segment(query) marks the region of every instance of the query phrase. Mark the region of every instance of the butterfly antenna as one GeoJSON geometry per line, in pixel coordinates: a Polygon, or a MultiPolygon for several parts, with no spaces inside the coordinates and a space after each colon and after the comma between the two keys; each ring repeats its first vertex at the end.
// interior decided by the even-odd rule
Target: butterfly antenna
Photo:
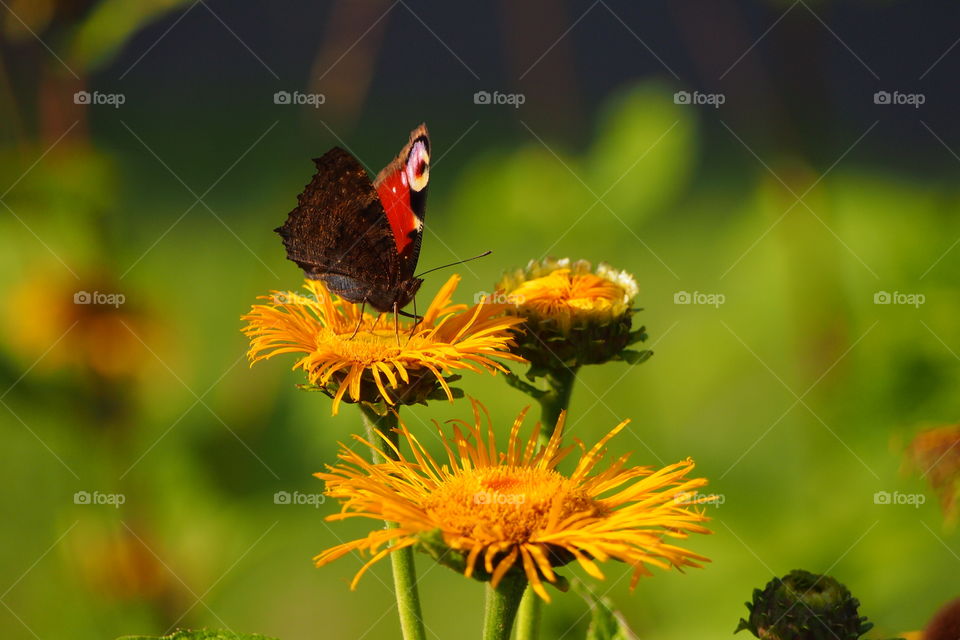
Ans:
{"type": "Polygon", "coordinates": [[[488,250],[476,256],[430,269],[414,276],[418,278],[429,273],[442,269],[461,264],[481,258],[485,257],[491,254],[493,250],[488,250]]]}

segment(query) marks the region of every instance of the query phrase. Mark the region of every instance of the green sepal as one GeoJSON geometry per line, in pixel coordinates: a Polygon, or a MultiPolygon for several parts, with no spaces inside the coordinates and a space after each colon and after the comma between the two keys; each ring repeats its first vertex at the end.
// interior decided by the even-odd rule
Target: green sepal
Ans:
{"type": "Polygon", "coordinates": [[[647,341],[648,335],[644,326],[634,331],[630,332],[629,336],[626,343],[627,346],[634,344],[638,342],[642,342],[647,341]]]}
{"type": "MultiPolygon", "coordinates": [[[[399,390],[388,389],[394,405],[408,405],[419,404],[426,405],[428,400],[449,400],[447,393],[431,371],[426,370],[416,373],[412,372],[408,383],[401,382],[399,390]]],[[[385,401],[369,370],[365,370],[361,378],[359,400],[353,400],[348,393],[341,396],[341,402],[350,404],[358,402],[373,406],[383,406],[385,412],[388,405],[385,401]]],[[[337,379],[332,378],[322,385],[310,383],[295,385],[300,391],[321,392],[333,399],[337,395],[340,383],[337,379]]],[[[465,397],[462,389],[449,386],[461,379],[460,375],[444,376],[444,380],[450,388],[451,396],[455,399],[465,397]]]]}
{"type": "Polygon", "coordinates": [[[298,390],[312,392],[321,392],[326,393],[326,389],[324,387],[311,383],[305,383],[301,384],[297,384],[295,385],[298,390]]]}
{"type": "Polygon", "coordinates": [[[616,360],[623,361],[631,365],[634,365],[642,363],[649,359],[653,354],[653,350],[648,350],[636,351],[625,349],[618,354],[614,359],[616,360]]]}
{"type": "MultiPolygon", "coordinates": [[[[467,567],[467,552],[450,548],[444,543],[442,532],[439,528],[418,535],[417,549],[433,558],[438,563],[464,575],[467,567]]],[[[471,578],[480,582],[488,582],[492,579],[492,575],[484,569],[482,562],[476,562],[471,578]]],[[[555,573],[556,582],[543,581],[562,592],[569,591],[570,583],[565,577],[555,573]]],[[[525,574],[519,566],[515,565],[507,573],[507,575],[519,575],[525,578],[525,574]]]]}
{"type": "Polygon", "coordinates": [[[519,390],[537,400],[544,396],[547,392],[523,381],[521,378],[511,371],[506,374],[505,375],[506,382],[511,386],[519,390]]]}

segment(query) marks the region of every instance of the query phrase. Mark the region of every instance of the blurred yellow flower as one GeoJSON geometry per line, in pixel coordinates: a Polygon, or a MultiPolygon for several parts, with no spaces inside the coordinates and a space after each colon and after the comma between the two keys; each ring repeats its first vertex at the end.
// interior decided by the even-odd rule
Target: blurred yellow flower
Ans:
{"type": "Polygon", "coordinates": [[[309,381],[333,397],[333,413],[337,414],[340,402],[384,402],[391,405],[422,402],[440,392],[450,400],[454,397],[445,374],[458,370],[495,373],[507,369],[493,358],[523,361],[509,351],[514,341],[513,328],[523,320],[503,315],[501,306],[483,303],[470,307],[451,303],[451,298],[460,278],[455,274],[446,282],[417,323],[409,320],[390,322],[390,314],[371,314],[363,312],[360,305],[348,302],[330,293],[320,280],[306,280],[307,295],[281,291],[265,298],[271,303],[255,305],[243,319],[249,324],[242,330],[250,339],[249,357],[252,363],[286,353],[301,354],[292,368],[306,371],[309,381]]]}
{"type": "Polygon", "coordinates": [[[960,506],[960,450],[960,424],[956,424],[924,430],[917,434],[906,450],[907,462],[921,472],[922,476],[926,477],[939,496],[945,519],[949,524],[955,524],[960,506]]]}
{"type": "MultiPolygon", "coordinates": [[[[353,587],[370,566],[398,549],[414,546],[438,532],[445,547],[465,555],[465,576],[486,573],[495,588],[510,569],[522,571],[540,598],[551,601],[542,581],[558,582],[554,568],[576,560],[591,577],[604,579],[597,563],[614,558],[634,567],[632,585],[653,566],[664,568],[698,567],[709,559],[672,544],[669,539],[684,539],[691,533],[711,533],[699,523],[708,520],[691,497],[707,480],[686,478],[695,466],[690,459],[659,469],[626,466],[628,454],[616,459],[606,469],[592,474],[609,440],[626,426],[626,421],[617,426],[588,451],[584,450],[574,471],[566,476],[555,469],[574,447],[561,448],[563,416],[546,447],[538,447],[539,423],[525,441],[518,435],[526,410],[514,421],[505,453],[498,450],[488,416],[485,430],[481,424],[481,406],[474,401],[474,424],[456,420],[452,440],[438,427],[447,456],[441,465],[404,426],[399,430],[412,449],[414,460],[408,460],[384,437],[394,458],[375,465],[341,444],[341,463],[315,475],[326,482],[326,494],[342,501],[342,512],[327,518],[331,520],[360,517],[397,523],[395,528],[379,529],[362,538],[328,549],[314,559],[319,567],[359,549],[374,554],[353,579],[353,587]]],[[[357,439],[372,447],[377,447],[356,435],[357,439]]]]}
{"type": "Polygon", "coordinates": [[[122,294],[118,293],[119,283],[107,274],[88,274],[82,279],[38,269],[9,292],[7,310],[3,319],[8,343],[17,356],[41,370],[78,370],[108,379],[127,379],[143,372],[149,362],[140,336],[154,333],[154,323],[122,294]]]}

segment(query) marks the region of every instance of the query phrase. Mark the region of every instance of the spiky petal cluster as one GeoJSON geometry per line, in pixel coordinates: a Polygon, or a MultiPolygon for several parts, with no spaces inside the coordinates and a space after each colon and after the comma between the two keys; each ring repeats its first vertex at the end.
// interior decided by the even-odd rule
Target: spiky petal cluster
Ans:
{"type": "Polygon", "coordinates": [[[575,560],[591,577],[604,578],[598,564],[617,559],[633,567],[633,585],[653,567],[668,568],[697,567],[708,559],[673,543],[695,533],[711,533],[702,525],[707,519],[698,501],[688,499],[707,480],[688,477],[695,464],[689,459],[658,469],[627,465],[627,454],[603,468],[598,467],[606,444],[628,424],[623,422],[583,454],[571,474],[560,473],[556,467],[575,447],[562,448],[563,417],[546,446],[539,446],[539,423],[526,439],[519,436],[525,412],[513,423],[506,450],[498,449],[491,424],[481,424],[481,407],[475,402],[473,424],[456,420],[452,438],[438,426],[446,455],[441,465],[405,427],[400,432],[414,454],[410,461],[384,436],[394,458],[375,465],[344,445],[340,450],[341,463],[315,475],[326,482],[327,495],[342,502],[342,513],[329,517],[334,520],[357,517],[388,521],[395,526],[376,530],[362,538],[337,545],[315,557],[318,567],[358,550],[371,553],[373,558],[360,570],[353,584],[373,564],[398,549],[422,545],[428,537],[448,551],[463,556],[460,568],[466,576],[490,579],[495,587],[508,571],[521,571],[539,596],[550,601],[544,583],[559,583],[557,567],[575,560]]]}
{"type": "Polygon", "coordinates": [[[542,261],[532,261],[524,268],[505,274],[497,284],[497,300],[506,303],[508,312],[524,318],[524,334],[518,338],[517,352],[532,364],[527,376],[532,378],[562,369],[571,369],[588,364],[598,364],[612,360],[625,360],[633,363],[643,361],[652,353],[648,351],[629,351],[626,347],[647,338],[643,328],[632,330],[633,305],[639,289],[632,275],[601,263],[595,267],[589,261],[549,258],[542,261]]]}

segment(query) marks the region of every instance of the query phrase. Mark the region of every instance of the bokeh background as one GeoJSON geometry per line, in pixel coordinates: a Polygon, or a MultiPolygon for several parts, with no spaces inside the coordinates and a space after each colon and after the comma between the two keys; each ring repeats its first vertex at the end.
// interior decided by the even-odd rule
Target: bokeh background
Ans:
{"type": "MultiPolygon", "coordinates": [[[[345,584],[361,564],[353,557],[317,571],[310,556],[365,529],[363,522],[324,523],[335,504],[276,504],[276,492],[318,494],[323,486],[310,475],[335,458],[336,443],[358,430],[359,416],[349,408],[333,419],[324,396],[298,392],[285,360],[247,368],[240,318],[259,294],[300,286],[301,277],[274,233],[312,173],[311,158],[340,143],[376,172],[394,156],[415,124],[428,122],[435,150],[422,268],[493,250],[494,256],[462,266],[461,301],[490,289],[501,271],[547,255],[604,260],[636,274],[654,358],[635,368],[617,364],[584,369],[570,409],[574,436],[592,440],[625,417],[634,422],[611,448],[642,464],[665,464],[691,455],[724,502],[713,510],[715,535],[690,542],[714,561],[706,570],[655,575],[629,593],[626,567],[608,567],[606,591],[643,639],[729,638],[753,589],[795,567],[830,573],[849,586],[882,636],[920,627],[942,601],[956,595],[960,542],[923,478],[903,470],[902,450],[918,428],[957,421],[960,341],[959,155],[960,6],[951,3],[691,0],[647,3],[565,0],[463,4],[406,0],[287,2],[204,0],[2,0],[0,10],[0,276],[4,293],[0,341],[1,637],[101,639],[186,626],[230,627],[284,638],[397,638],[388,563],[379,564],[352,593],[345,584]],[[323,96],[323,104],[277,104],[276,93],[323,96]],[[477,104],[482,92],[522,96],[523,104],[477,104]],[[924,504],[876,504],[876,492],[897,492],[924,504]]],[[[483,588],[423,559],[420,563],[425,611],[433,638],[477,637],[483,588]]],[[[487,404],[501,431],[528,400],[496,377],[467,376],[460,386],[487,404]]],[[[547,606],[544,638],[583,638],[588,607],[573,593],[547,606]]],[[[436,404],[405,413],[414,428],[467,413],[463,405],[436,404]]],[[[423,287],[429,297],[447,277],[438,272],[423,287]]]]}

